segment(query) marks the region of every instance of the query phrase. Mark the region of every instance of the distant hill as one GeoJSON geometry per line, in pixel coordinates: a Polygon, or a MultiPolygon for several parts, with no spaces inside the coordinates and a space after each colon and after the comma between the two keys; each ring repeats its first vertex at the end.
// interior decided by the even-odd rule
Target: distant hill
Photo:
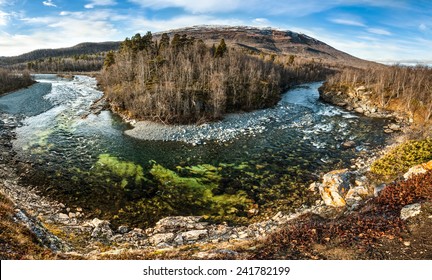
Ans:
{"type": "Polygon", "coordinates": [[[91,43],[81,43],[75,46],[67,48],[51,49],[43,49],[37,50],[17,56],[9,57],[0,57],[0,65],[9,65],[28,62],[31,61],[53,57],[69,57],[77,55],[87,55],[96,54],[102,52],[106,52],[112,50],[116,50],[120,47],[120,42],[113,42],[91,43]]]}

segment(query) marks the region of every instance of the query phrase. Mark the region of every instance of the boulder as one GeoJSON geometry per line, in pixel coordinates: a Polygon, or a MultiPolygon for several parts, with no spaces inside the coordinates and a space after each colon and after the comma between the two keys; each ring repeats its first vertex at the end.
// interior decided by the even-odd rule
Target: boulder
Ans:
{"type": "Polygon", "coordinates": [[[331,206],[338,207],[342,207],[346,205],[346,203],[343,197],[343,193],[345,193],[349,190],[351,185],[350,182],[352,173],[345,169],[340,170],[335,170],[328,173],[324,175],[322,183],[316,183],[321,197],[326,205],[331,206]]]}
{"type": "Polygon", "coordinates": [[[200,239],[204,238],[208,236],[208,231],[206,230],[191,230],[193,231],[189,231],[182,233],[182,236],[185,241],[196,241],[200,239]]]}
{"type": "Polygon", "coordinates": [[[122,225],[118,227],[117,232],[122,233],[120,234],[124,234],[130,231],[128,227],[124,225],[122,225]]]}
{"type": "Polygon", "coordinates": [[[346,148],[350,148],[355,146],[355,142],[353,141],[347,141],[343,143],[342,146],[346,148]]]}
{"type": "Polygon", "coordinates": [[[158,221],[153,229],[153,233],[177,232],[180,232],[192,230],[201,230],[206,227],[208,223],[199,221],[203,218],[200,216],[173,216],[171,217],[167,217],[162,219],[158,221]]]}
{"type": "Polygon", "coordinates": [[[59,213],[58,215],[58,219],[63,220],[68,220],[69,218],[69,216],[68,215],[63,213],[59,213]]]}
{"type": "Polygon", "coordinates": [[[397,124],[393,123],[389,125],[388,128],[394,131],[398,131],[401,130],[401,126],[397,124]]]}
{"type": "Polygon", "coordinates": [[[158,245],[158,244],[171,242],[174,238],[174,234],[172,233],[159,233],[161,234],[156,234],[150,237],[149,241],[154,245],[158,245]]]}
{"type": "Polygon", "coordinates": [[[112,238],[114,234],[110,227],[110,223],[108,221],[102,220],[95,218],[92,222],[92,223],[94,226],[94,228],[91,234],[91,237],[97,239],[108,239],[112,238]]]}
{"type": "Polygon", "coordinates": [[[347,192],[347,193],[345,197],[346,204],[349,206],[353,206],[358,205],[359,202],[369,195],[369,193],[368,189],[364,186],[357,186],[352,188],[347,192]]]}
{"type": "Polygon", "coordinates": [[[364,113],[364,109],[360,107],[356,108],[353,110],[357,113],[362,114],[364,113]]]}
{"type": "Polygon", "coordinates": [[[407,205],[401,209],[401,213],[400,216],[402,220],[406,220],[409,218],[414,217],[420,214],[421,212],[421,205],[420,203],[417,203],[413,204],[407,205]]]}
{"type": "Polygon", "coordinates": [[[432,170],[432,159],[431,161],[411,167],[403,176],[405,179],[406,180],[415,175],[425,173],[430,170],[432,170]]]}

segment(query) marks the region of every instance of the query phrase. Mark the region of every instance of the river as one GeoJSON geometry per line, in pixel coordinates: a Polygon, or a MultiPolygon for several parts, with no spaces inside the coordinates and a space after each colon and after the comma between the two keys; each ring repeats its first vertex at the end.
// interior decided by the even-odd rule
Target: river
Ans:
{"type": "Polygon", "coordinates": [[[73,80],[62,79],[54,75],[35,75],[38,83],[29,88],[0,97],[0,111],[4,119],[0,124],[6,123],[11,116],[20,120],[20,124],[14,131],[16,135],[12,147],[17,161],[31,167],[21,174],[22,185],[36,186],[42,194],[62,202],[70,207],[82,207],[88,215],[109,219],[115,224],[127,224],[144,227],[149,226],[160,218],[169,215],[205,215],[209,220],[219,222],[246,223],[281,210],[288,211],[315,200],[307,191],[307,185],[325,172],[336,168],[349,167],[352,159],[363,153],[368,153],[383,146],[388,136],[383,131],[383,126],[388,125],[388,120],[366,118],[319,101],[318,88],[322,83],[311,83],[294,88],[283,95],[280,102],[273,108],[246,113],[230,115],[220,122],[198,126],[184,126],[166,129],[157,125],[158,133],[154,133],[151,126],[146,130],[140,129],[138,137],[132,133],[131,126],[109,111],[88,115],[90,106],[103,95],[97,88],[95,79],[85,76],[75,76],[73,80]],[[353,140],[354,146],[347,148],[341,144],[353,140]]]}

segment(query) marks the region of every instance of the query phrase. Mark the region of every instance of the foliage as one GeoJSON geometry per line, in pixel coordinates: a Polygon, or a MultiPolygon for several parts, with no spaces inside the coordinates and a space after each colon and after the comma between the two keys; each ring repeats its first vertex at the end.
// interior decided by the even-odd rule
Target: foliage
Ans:
{"type": "Polygon", "coordinates": [[[223,39],[217,47],[211,48],[207,47],[203,41],[184,35],[175,34],[170,43],[168,34],[162,34],[159,44],[152,40],[152,36],[149,31],[145,36],[137,34],[130,39],[126,39],[121,45],[120,51],[115,54],[112,65],[105,68],[100,78],[100,82],[104,88],[106,96],[114,109],[137,119],[144,119],[167,123],[197,123],[219,119],[226,113],[238,111],[247,111],[272,106],[279,100],[279,94],[293,84],[314,80],[321,79],[326,71],[318,65],[289,65],[280,61],[255,57],[238,50],[228,48],[223,39]]]}
{"type": "Polygon", "coordinates": [[[371,166],[371,171],[376,174],[383,175],[388,175],[392,176],[399,175],[406,172],[412,166],[423,163],[432,159],[432,139],[428,138],[423,140],[414,140],[408,141],[398,146],[390,151],[382,157],[374,162],[371,166]]]}
{"type": "Polygon", "coordinates": [[[406,180],[402,180],[392,183],[385,188],[380,194],[378,198],[378,202],[391,208],[400,209],[406,205],[421,201],[432,201],[432,171],[427,172],[413,176],[406,180]]]}
{"type": "Polygon", "coordinates": [[[340,87],[353,88],[364,85],[366,89],[371,92],[371,100],[380,107],[386,109],[395,110],[406,113],[412,117],[417,123],[422,124],[429,121],[432,116],[432,68],[421,66],[410,67],[396,65],[392,66],[380,66],[366,69],[346,68],[341,71],[327,80],[325,87],[326,91],[334,90],[338,91],[340,87]]]}
{"type": "Polygon", "coordinates": [[[34,81],[31,77],[28,72],[24,72],[21,74],[10,73],[9,71],[4,70],[0,69],[0,95],[9,92],[14,91],[31,85],[35,82],[34,81]]]}

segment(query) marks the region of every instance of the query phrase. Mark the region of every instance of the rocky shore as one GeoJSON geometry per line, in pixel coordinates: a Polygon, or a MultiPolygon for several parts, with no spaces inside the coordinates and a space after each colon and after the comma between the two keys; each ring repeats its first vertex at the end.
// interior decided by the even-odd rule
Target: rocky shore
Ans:
{"type": "Polygon", "coordinates": [[[326,102],[343,108],[349,111],[364,115],[373,118],[387,118],[396,121],[384,129],[386,133],[398,132],[408,128],[412,121],[406,114],[398,112],[386,110],[381,108],[371,101],[372,92],[368,90],[365,86],[361,86],[347,89],[344,91],[338,89],[328,88],[325,84],[319,88],[320,99],[326,102]]]}

